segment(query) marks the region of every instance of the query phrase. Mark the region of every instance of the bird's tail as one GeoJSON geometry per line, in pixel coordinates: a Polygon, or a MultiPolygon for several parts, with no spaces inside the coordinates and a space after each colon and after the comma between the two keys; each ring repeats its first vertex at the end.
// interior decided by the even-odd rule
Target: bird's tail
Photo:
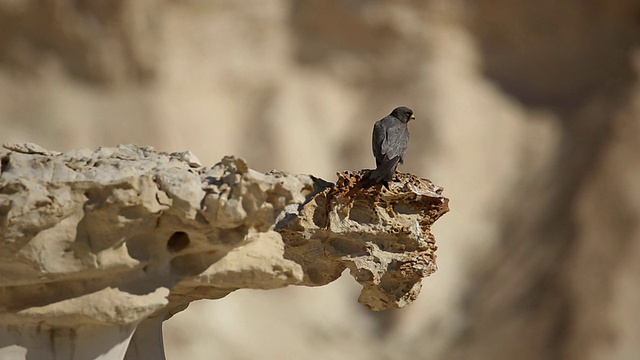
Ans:
{"type": "Polygon", "coordinates": [[[382,182],[387,182],[391,181],[395,173],[397,166],[401,157],[398,156],[388,160],[383,160],[377,167],[369,176],[369,178],[377,183],[382,182]]]}

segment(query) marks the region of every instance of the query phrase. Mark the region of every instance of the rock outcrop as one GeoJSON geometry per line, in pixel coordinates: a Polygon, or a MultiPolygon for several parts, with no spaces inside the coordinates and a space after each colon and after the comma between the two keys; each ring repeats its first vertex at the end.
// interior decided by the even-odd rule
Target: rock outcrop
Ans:
{"type": "Polygon", "coordinates": [[[359,301],[375,311],[408,305],[418,296],[422,279],[436,271],[434,238],[429,226],[448,210],[448,199],[442,196],[442,189],[427,180],[400,173],[387,189],[364,182],[366,171],[340,173],[336,185],[308,175],[296,175],[273,171],[265,174],[250,170],[244,160],[227,156],[213,167],[202,167],[196,157],[188,152],[167,154],[134,145],[56,153],[31,144],[4,146],[10,151],[2,156],[0,187],[0,358],[83,359],[100,357],[114,359],[163,358],[161,323],[197,299],[219,299],[240,288],[271,289],[290,285],[319,286],[337,279],[346,267],[363,288],[359,301]]]}

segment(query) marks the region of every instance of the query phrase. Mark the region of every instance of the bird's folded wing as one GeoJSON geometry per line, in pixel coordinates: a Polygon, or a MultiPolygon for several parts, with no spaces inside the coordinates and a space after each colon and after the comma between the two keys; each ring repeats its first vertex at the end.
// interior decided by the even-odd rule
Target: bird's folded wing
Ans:
{"type": "Polygon", "coordinates": [[[405,124],[398,124],[387,129],[385,139],[382,145],[382,155],[388,159],[392,159],[396,157],[403,157],[405,151],[408,145],[409,136],[407,128],[405,124]]]}

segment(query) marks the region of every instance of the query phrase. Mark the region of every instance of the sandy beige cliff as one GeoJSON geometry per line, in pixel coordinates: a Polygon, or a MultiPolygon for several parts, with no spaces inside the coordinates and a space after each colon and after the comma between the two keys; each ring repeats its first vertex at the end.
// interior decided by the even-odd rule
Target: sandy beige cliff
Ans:
{"type": "Polygon", "coordinates": [[[446,196],[454,200],[454,212],[437,221],[433,229],[438,236],[438,271],[424,283],[417,301],[399,311],[371,312],[356,302],[362,287],[347,275],[319,288],[292,286],[267,291],[240,290],[217,301],[191,302],[188,308],[162,324],[168,359],[210,360],[213,354],[224,359],[282,360],[283,356],[304,359],[417,359],[532,360],[590,360],[635,359],[640,352],[640,170],[640,33],[638,0],[576,1],[479,0],[474,1],[212,0],[132,0],[110,1],[35,0],[0,2],[0,142],[32,142],[61,151],[129,143],[149,145],[167,151],[190,149],[208,166],[231,154],[244,158],[253,170],[281,169],[293,173],[308,173],[335,182],[337,170],[372,167],[371,136],[372,124],[398,105],[409,105],[416,112],[406,162],[400,169],[446,186],[446,196]]]}
{"type": "Polygon", "coordinates": [[[264,174],[251,170],[243,159],[227,157],[212,167],[203,167],[191,152],[169,154],[133,145],[58,153],[30,144],[7,144],[1,161],[0,188],[0,359],[87,359],[101,357],[108,359],[163,359],[162,322],[197,299],[219,299],[238,289],[273,289],[289,285],[320,286],[336,280],[346,268],[363,287],[359,301],[374,310],[403,307],[413,302],[419,294],[422,279],[436,271],[435,239],[430,230],[431,225],[448,210],[448,201],[431,181],[400,173],[387,190],[364,181],[366,171],[340,173],[336,185],[309,175],[296,175],[273,171],[264,174]]]}

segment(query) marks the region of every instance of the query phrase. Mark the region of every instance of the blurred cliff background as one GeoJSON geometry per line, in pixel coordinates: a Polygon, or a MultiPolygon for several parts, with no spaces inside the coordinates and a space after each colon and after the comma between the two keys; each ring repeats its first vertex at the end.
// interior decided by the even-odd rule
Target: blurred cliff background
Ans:
{"type": "Polygon", "coordinates": [[[0,142],[34,142],[55,151],[133,143],[168,151],[192,150],[207,166],[229,153],[246,158],[253,169],[310,173],[333,182],[336,171],[373,167],[369,136],[373,123],[399,104],[414,108],[418,120],[410,124],[411,138],[406,164],[401,168],[444,186],[452,211],[435,224],[439,271],[425,281],[419,302],[403,310],[372,313],[356,302],[359,288],[348,276],[322,288],[288,288],[276,291],[239,291],[221,300],[197,302],[164,324],[167,359],[637,359],[640,348],[640,2],[636,0],[557,1],[495,0],[366,1],[362,0],[245,0],[0,0],[0,142]]]}

